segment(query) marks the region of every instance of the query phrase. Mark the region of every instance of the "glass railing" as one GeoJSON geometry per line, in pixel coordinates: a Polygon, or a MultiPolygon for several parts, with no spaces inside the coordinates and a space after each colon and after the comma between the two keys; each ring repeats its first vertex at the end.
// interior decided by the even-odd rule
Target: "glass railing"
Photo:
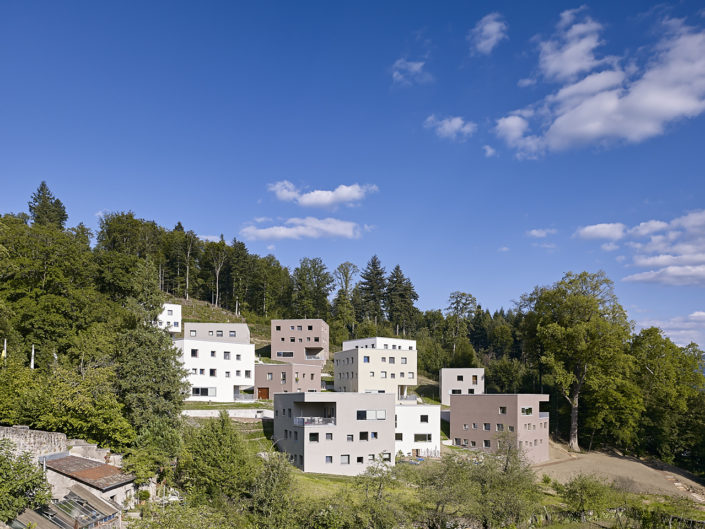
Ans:
{"type": "Polygon", "coordinates": [[[294,417],[294,425],[299,426],[312,426],[335,425],[337,420],[333,417],[331,418],[320,417],[294,417]]]}

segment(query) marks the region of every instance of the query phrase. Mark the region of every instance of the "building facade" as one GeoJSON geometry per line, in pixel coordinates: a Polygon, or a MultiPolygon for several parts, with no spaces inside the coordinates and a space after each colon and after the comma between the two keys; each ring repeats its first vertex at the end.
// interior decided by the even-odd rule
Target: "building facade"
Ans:
{"type": "Polygon", "coordinates": [[[516,438],[517,445],[523,452],[528,461],[533,464],[549,460],[549,413],[540,411],[540,402],[549,402],[549,396],[540,394],[492,394],[468,395],[450,395],[450,436],[454,445],[476,450],[492,452],[496,450],[500,439],[507,434],[516,438]]]}
{"type": "Polygon", "coordinates": [[[305,472],[311,472],[342,475],[358,475],[379,458],[394,465],[395,441],[394,417],[395,411],[395,401],[393,395],[383,394],[333,393],[312,392],[308,393],[275,393],[274,398],[274,445],[288,454],[293,464],[305,472]]]}
{"type": "Polygon", "coordinates": [[[441,445],[440,433],[441,429],[441,414],[439,405],[416,404],[397,404],[395,408],[395,454],[413,457],[440,457],[441,445]]]}
{"type": "Polygon", "coordinates": [[[417,354],[415,341],[389,338],[369,338],[343,342],[343,351],[334,354],[334,387],[336,392],[389,393],[396,395],[397,400],[416,399],[409,394],[409,388],[417,385],[417,354]]]}
{"type": "Polygon", "coordinates": [[[182,328],[182,305],[165,303],[162,311],[157,320],[157,324],[160,329],[164,329],[174,334],[181,332],[182,328]]]}
{"type": "Polygon", "coordinates": [[[254,344],[250,344],[250,333],[246,324],[238,323],[195,323],[187,322],[184,326],[184,337],[173,342],[182,352],[182,360],[184,367],[188,372],[188,381],[191,386],[190,394],[187,400],[201,401],[230,402],[241,399],[243,391],[254,387],[254,344]]]}
{"type": "Polygon", "coordinates": [[[329,326],[323,319],[298,319],[276,320],[272,319],[271,324],[271,358],[283,362],[324,366],[329,357],[329,326]]]}
{"type": "Polygon", "coordinates": [[[265,400],[272,399],[274,394],[279,392],[288,393],[321,391],[321,367],[317,365],[297,364],[275,364],[264,363],[255,365],[255,389],[254,393],[257,399],[265,400]]]}
{"type": "Polygon", "coordinates": [[[481,394],[485,393],[485,381],[484,368],[442,368],[439,374],[439,389],[441,404],[450,406],[450,395],[481,394]]]}

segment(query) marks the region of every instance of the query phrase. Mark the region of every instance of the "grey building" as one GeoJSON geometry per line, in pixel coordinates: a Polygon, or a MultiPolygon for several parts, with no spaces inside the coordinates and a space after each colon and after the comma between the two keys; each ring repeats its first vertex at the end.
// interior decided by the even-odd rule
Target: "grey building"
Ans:
{"type": "Polygon", "coordinates": [[[323,319],[299,319],[277,320],[272,319],[271,324],[271,358],[282,362],[301,364],[310,364],[324,366],[329,356],[329,326],[323,319]]]}

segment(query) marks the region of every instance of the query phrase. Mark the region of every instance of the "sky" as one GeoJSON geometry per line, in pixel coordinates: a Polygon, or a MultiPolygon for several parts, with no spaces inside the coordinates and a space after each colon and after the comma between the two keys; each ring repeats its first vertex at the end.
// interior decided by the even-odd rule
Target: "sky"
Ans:
{"type": "Polygon", "coordinates": [[[606,271],[636,328],[658,325],[677,343],[705,342],[705,15],[702,2],[649,3],[644,1],[602,2],[351,2],[11,1],[0,2],[0,213],[26,211],[30,195],[43,179],[68,210],[70,226],[82,222],[95,231],[104,212],[129,211],[171,229],[178,221],[204,238],[242,239],[253,253],[273,255],[292,270],[302,257],[321,257],[331,269],[347,260],[361,267],[376,253],[388,271],[398,263],[417,288],[421,310],[445,308],[450,291],[471,292],[484,308],[509,309],[524,292],[559,281],[567,271],[606,271]]]}

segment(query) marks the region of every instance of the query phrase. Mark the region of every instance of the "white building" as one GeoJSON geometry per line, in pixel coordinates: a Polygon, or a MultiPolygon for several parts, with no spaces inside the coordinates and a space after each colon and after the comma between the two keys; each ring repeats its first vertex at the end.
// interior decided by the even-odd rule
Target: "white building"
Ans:
{"type": "Polygon", "coordinates": [[[440,405],[416,404],[396,404],[395,409],[395,455],[400,453],[405,456],[420,457],[440,457],[441,445],[440,433],[441,429],[440,405]]]}
{"type": "Polygon", "coordinates": [[[163,310],[157,320],[157,324],[160,329],[164,329],[172,333],[179,333],[182,329],[182,305],[165,303],[163,306],[163,310]]]}
{"type": "Polygon", "coordinates": [[[174,345],[181,349],[184,368],[188,371],[188,380],[191,386],[191,392],[187,400],[201,401],[230,402],[240,399],[243,390],[254,388],[254,344],[250,344],[250,333],[246,324],[238,323],[195,323],[187,322],[184,327],[184,339],[174,340],[174,345]]]}
{"type": "Polygon", "coordinates": [[[439,389],[441,404],[450,406],[450,395],[485,394],[485,381],[484,368],[445,368],[440,370],[439,379],[439,389]]]}
{"type": "Polygon", "coordinates": [[[379,393],[391,393],[396,395],[397,400],[416,399],[408,394],[408,388],[417,386],[417,359],[416,342],[412,340],[376,337],[342,342],[343,350],[334,355],[334,388],[338,392],[379,393]]]}

